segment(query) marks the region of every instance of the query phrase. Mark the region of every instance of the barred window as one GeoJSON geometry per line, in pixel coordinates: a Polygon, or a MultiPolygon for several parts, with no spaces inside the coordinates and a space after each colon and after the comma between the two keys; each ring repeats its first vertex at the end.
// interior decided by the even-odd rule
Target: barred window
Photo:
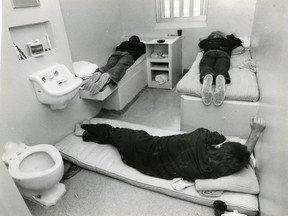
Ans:
{"type": "Polygon", "coordinates": [[[197,21],[206,21],[207,5],[207,1],[209,0],[155,0],[156,2],[156,21],[157,23],[166,22],[176,22],[197,21]]]}

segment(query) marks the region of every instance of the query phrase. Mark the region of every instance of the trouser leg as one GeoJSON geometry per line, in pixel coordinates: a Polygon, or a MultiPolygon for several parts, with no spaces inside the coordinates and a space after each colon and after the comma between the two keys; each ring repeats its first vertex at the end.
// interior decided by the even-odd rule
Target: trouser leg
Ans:
{"type": "Polygon", "coordinates": [[[230,76],[228,72],[230,67],[230,57],[225,53],[219,53],[218,57],[216,61],[214,69],[216,74],[216,76],[221,75],[223,75],[225,79],[225,83],[228,84],[231,82],[230,76]]]}
{"type": "Polygon", "coordinates": [[[208,51],[210,52],[205,53],[202,58],[199,65],[200,71],[200,81],[203,85],[203,80],[205,76],[209,74],[215,77],[215,75],[214,66],[216,61],[216,57],[214,52],[208,51]]]}
{"type": "Polygon", "coordinates": [[[131,55],[127,52],[122,52],[118,61],[115,66],[114,66],[107,71],[106,72],[110,75],[110,79],[117,84],[122,78],[125,74],[127,69],[135,62],[133,56],[131,55]]]}
{"type": "Polygon", "coordinates": [[[120,58],[120,56],[119,52],[114,52],[108,59],[108,60],[105,66],[100,67],[99,69],[103,74],[103,72],[107,72],[110,69],[115,66],[120,58]]]}
{"type": "Polygon", "coordinates": [[[146,132],[141,130],[134,130],[126,128],[121,128],[113,127],[107,124],[82,124],[81,126],[85,131],[83,134],[83,141],[90,141],[95,142],[101,144],[110,144],[116,147],[120,154],[123,161],[127,164],[134,167],[135,165],[135,160],[134,155],[137,153],[142,151],[144,155],[149,149],[149,147],[152,143],[153,137],[146,132]]]}

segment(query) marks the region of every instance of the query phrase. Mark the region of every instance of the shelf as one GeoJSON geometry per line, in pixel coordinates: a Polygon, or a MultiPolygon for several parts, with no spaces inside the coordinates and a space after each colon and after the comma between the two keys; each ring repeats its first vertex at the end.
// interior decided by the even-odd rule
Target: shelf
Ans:
{"type": "Polygon", "coordinates": [[[149,86],[149,87],[153,88],[157,88],[170,89],[171,87],[171,83],[168,82],[161,84],[156,81],[152,80],[149,86]]]}
{"type": "Polygon", "coordinates": [[[181,53],[182,44],[181,37],[172,38],[166,39],[164,43],[157,43],[157,39],[154,39],[147,43],[146,44],[147,69],[148,87],[168,89],[172,89],[181,76],[182,66],[182,51],[181,53]],[[165,83],[161,84],[158,82],[164,77],[157,77],[159,75],[165,75],[164,80],[169,79],[165,83]],[[156,77],[158,78],[156,82],[156,77]]]}
{"type": "Polygon", "coordinates": [[[31,58],[36,58],[40,57],[56,48],[56,45],[54,37],[52,30],[51,24],[48,20],[44,22],[39,22],[25,25],[21,25],[10,27],[9,30],[12,40],[14,44],[15,52],[15,54],[18,58],[18,60],[27,60],[31,58]],[[42,49],[38,56],[35,53],[31,54],[31,49],[30,51],[27,44],[37,41],[39,41],[39,47],[42,49]]]}
{"type": "Polygon", "coordinates": [[[164,58],[160,57],[162,58],[148,58],[147,60],[151,62],[169,62],[169,59],[168,58],[164,58]]]}

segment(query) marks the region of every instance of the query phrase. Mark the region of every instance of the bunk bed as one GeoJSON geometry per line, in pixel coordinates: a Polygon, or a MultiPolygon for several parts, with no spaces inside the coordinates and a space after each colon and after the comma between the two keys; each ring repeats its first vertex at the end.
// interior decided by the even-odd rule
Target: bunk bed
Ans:
{"type": "Polygon", "coordinates": [[[176,90],[181,96],[181,130],[186,131],[192,131],[200,127],[208,128],[213,131],[218,131],[222,132],[226,135],[237,136],[244,138],[248,136],[250,131],[249,124],[249,119],[253,116],[257,114],[259,105],[259,89],[257,80],[255,63],[249,50],[245,50],[244,53],[231,55],[231,65],[229,72],[231,79],[231,83],[226,85],[226,92],[225,99],[222,105],[219,107],[213,106],[215,105],[206,106],[202,103],[201,94],[201,89],[202,85],[199,79],[199,64],[204,52],[199,52],[189,71],[185,74],[177,84],[176,90]]]}

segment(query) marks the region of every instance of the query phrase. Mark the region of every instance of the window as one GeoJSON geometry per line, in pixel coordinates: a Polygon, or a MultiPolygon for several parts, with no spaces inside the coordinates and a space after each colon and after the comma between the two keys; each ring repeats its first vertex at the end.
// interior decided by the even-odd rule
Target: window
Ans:
{"type": "Polygon", "coordinates": [[[205,22],[206,24],[207,2],[209,0],[155,0],[156,2],[156,21],[157,23],[174,22],[205,22]]]}

